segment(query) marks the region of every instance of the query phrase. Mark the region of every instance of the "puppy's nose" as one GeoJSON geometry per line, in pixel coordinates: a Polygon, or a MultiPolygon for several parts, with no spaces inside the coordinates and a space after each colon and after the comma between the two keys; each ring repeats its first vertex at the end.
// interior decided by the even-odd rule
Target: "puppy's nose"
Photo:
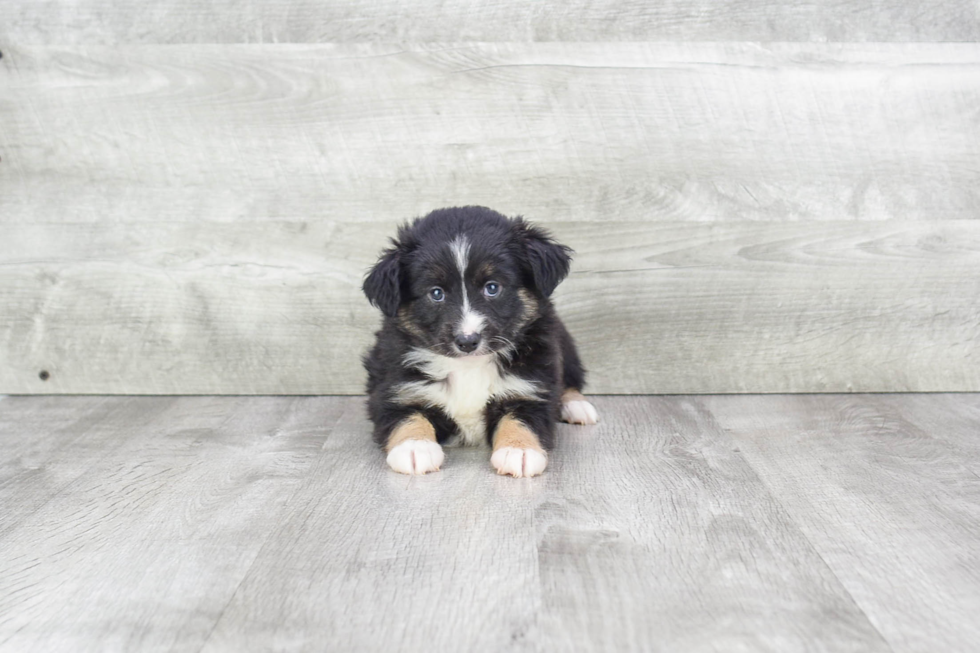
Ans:
{"type": "Polygon", "coordinates": [[[458,348],[465,353],[469,353],[475,350],[479,346],[481,338],[480,334],[476,333],[470,334],[460,334],[455,337],[455,343],[458,348]]]}

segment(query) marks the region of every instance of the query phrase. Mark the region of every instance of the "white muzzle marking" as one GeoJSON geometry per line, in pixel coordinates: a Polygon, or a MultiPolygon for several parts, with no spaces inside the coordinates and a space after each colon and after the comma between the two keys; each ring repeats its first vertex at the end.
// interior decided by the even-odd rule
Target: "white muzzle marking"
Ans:
{"type": "Polygon", "coordinates": [[[457,333],[463,335],[480,334],[485,324],[485,317],[479,313],[471,310],[469,311],[464,311],[463,316],[456,329],[457,333]]]}

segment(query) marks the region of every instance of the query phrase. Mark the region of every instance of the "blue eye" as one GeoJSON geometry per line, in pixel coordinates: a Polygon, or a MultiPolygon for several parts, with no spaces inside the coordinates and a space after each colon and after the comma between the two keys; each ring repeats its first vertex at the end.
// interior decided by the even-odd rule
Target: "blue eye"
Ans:
{"type": "Polygon", "coordinates": [[[494,281],[490,281],[485,285],[483,290],[484,294],[488,297],[494,297],[498,295],[500,291],[500,285],[494,281]]]}
{"type": "Polygon", "coordinates": [[[434,301],[439,302],[443,301],[445,297],[445,294],[442,288],[438,287],[434,287],[430,289],[429,294],[430,298],[434,301]]]}

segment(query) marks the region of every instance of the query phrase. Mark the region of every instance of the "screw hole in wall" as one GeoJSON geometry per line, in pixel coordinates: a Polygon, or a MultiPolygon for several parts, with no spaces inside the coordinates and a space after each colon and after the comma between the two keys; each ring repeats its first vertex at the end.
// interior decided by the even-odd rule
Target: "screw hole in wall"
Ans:
{"type": "Polygon", "coordinates": [[[50,377],[50,373],[46,370],[41,370],[38,375],[41,380],[43,381],[47,381],[50,377]]]}

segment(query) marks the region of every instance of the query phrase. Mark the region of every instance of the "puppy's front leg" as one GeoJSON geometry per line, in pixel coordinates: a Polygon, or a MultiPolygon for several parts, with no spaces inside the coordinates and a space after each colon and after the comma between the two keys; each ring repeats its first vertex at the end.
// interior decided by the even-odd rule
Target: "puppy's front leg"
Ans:
{"type": "Polygon", "coordinates": [[[435,429],[430,421],[420,413],[414,413],[396,425],[388,436],[385,449],[388,453],[386,461],[393,471],[406,474],[423,475],[431,471],[438,471],[444,460],[444,452],[437,442],[435,429]]]}
{"type": "Polygon", "coordinates": [[[543,472],[547,464],[547,454],[539,438],[527,423],[510,413],[506,413],[497,423],[493,437],[493,452],[491,458],[491,464],[499,474],[521,477],[535,476],[543,472]]]}

